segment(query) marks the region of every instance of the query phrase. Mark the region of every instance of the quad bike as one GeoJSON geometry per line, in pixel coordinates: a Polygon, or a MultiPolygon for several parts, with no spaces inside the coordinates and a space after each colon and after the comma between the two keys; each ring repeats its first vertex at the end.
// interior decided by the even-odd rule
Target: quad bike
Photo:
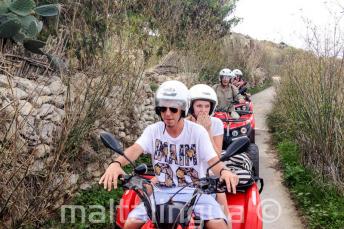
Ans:
{"type": "MultiPolygon", "coordinates": [[[[224,183],[220,182],[218,178],[214,176],[209,176],[209,169],[221,161],[225,161],[233,155],[243,152],[249,146],[249,138],[243,138],[230,145],[220,160],[208,168],[206,177],[200,179],[199,185],[195,189],[191,198],[187,203],[174,201],[172,197],[165,203],[157,205],[149,196],[148,187],[152,187],[150,180],[153,176],[147,174],[147,165],[143,164],[136,166],[124,155],[119,143],[110,133],[103,132],[100,137],[105,146],[125,157],[134,168],[133,172],[129,175],[125,175],[118,178],[121,182],[122,187],[126,190],[122,197],[116,211],[116,228],[123,228],[125,222],[130,211],[142,201],[148,213],[149,219],[141,228],[203,228],[204,223],[193,214],[193,209],[200,195],[205,194],[209,194],[222,192],[226,192],[226,187],[224,183]]],[[[232,218],[232,229],[262,229],[262,210],[260,204],[260,198],[259,193],[262,191],[263,185],[262,181],[260,190],[259,191],[256,183],[253,179],[249,184],[241,187],[237,186],[237,194],[226,193],[229,208],[232,218]]]]}
{"type": "Polygon", "coordinates": [[[239,139],[244,137],[248,137],[251,143],[247,150],[247,153],[253,164],[253,171],[255,176],[259,177],[259,152],[258,147],[255,143],[255,121],[253,111],[253,105],[252,101],[247,101],[247,99],[245,103],[238,104],[234,104],[235,111],[240,115],[239,119],[232,118],[230,112],[224,109],[220,109],[215,112],[214,117],[220,118],[223,123],[224,127],[223,145],[221,149],[226,150],[229,145],[233,142],[239,139]]]}

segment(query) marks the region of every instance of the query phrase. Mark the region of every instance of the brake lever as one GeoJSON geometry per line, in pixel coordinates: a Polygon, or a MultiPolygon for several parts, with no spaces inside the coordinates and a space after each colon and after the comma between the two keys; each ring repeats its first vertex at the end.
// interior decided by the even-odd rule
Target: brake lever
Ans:
{"type": "Polygon", "coordinates": [[[216,192],[219,193],[223,193],[227,191],[227,187],[225,182],[223,179],[222,181],[218,180],[216,187],[216,192]]]}

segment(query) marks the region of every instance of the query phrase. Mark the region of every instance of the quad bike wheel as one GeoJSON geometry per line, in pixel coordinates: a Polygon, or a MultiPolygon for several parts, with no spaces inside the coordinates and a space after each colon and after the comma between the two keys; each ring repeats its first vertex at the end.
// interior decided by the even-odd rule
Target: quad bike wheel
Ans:
{"type": "Polygon", "coordinates": [[[253,172],[254,176],[259,177],[259,150],[257,145],[253,143],[251,143],[248,148],[247,151],[247,153],[253,164],[253,172]]]}
{"type": "Polygon", "coordinates": [[[252,129],[252,130],[249,137],[250,141],[250,143],[255,143],[255,129],[252,129]]]}

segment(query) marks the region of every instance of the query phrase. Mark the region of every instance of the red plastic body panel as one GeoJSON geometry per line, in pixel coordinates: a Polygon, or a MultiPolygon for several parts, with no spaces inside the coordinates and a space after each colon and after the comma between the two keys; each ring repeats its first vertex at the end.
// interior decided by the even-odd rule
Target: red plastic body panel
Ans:
{"type": "Polygon", "coordinates": [[[262,229],[262,213],[260,196],[258,190],[257,186],[258,185],[254,184],[244,193],[231,194],[227,194],[227,201],[231,215],[232,219],[232,229],[262,229]]]}
{"type": "MultiPolygon", "coordinates": [[[[255,129],[255,122],[254,115],[252,114],[248,114],[240,116],[240,120],[241,119],[245,120],[241,122],[229,122],[223,121],[224,126],[225,130],[229,124],[229,129],[233,129],[244,126],[250,123],[251,124],[251,128],[255,129]]],[[[215,112],[214,116],[221,119],[231,119],[230,113],[224,112],[215,112]]],[[[249,111],[252,111],[253,113],[253,103],[251,102],[249,102],[249,111]]],[[[244,106],[241,104],[236,104],[235,107],[239,107],[244,106]]]]}
{"type": "MultiPolygon", "coordinates": [[[[262,211],[260,203],[261,203],[259,192],[256,184],[254,184],[249,188],[247,189],[245,193],[227,194],[227,200],[229,208],[232,218],[232,229],[262,229],[262,211]]],[[[123,195],[118,208],[116,212],[116,224],[122,229],[129,213],[140,201],[138,197],[134,191],[128,189],[123,195]]],[[[144,224],[142,228],[154,228],[154,224],[150,220],[144,224]]],[[[188,228],[194,228],[194,223],[192,219],[188,228]]]]}

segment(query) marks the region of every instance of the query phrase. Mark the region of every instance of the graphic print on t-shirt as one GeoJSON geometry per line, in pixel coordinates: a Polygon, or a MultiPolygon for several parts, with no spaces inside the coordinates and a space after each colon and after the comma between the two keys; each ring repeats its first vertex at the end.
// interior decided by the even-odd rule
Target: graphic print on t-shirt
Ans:
{"type": "Polygon", "coordinates": [[[198,173],[194,168],[185,168],[179,167],[176,171],[176,175],[178,179],[178,186],[185,186],[191,183],[186,181],[186,176],[189,176],[193,184],[195,185],[199,184],[198,173]]]}
{"type": "Polygon", "coordinates": [[[154,171],[157,176],[160,176],[160,179],[164,179],[164,181],[159,180],[159,184],[163,186],[171,187],[176,186],[184,186],[192,183],[197,185],[199,178],[197,170],[191,167],[198,165],[197,157],[196,144],[183,144],[177,145],[173,144],[169,144],[158,139],[155,139],[155,149],[153,157],[154,161],[154,171]],[[174,177],[176,177],[177,185],[173,180],[174,177]]]}
{"type": "Polygon", "coordinates": [[[175,185],[173,181],[173,172],[171,168],[168,164],[158,163],[157,162],[154,166],[154,171],[157,176],[160,176],[162,172],[163,173],[165,174],[165,181],[162,183],[160,182],[161,185],[169,187],[175,186],[175,185]]]}

